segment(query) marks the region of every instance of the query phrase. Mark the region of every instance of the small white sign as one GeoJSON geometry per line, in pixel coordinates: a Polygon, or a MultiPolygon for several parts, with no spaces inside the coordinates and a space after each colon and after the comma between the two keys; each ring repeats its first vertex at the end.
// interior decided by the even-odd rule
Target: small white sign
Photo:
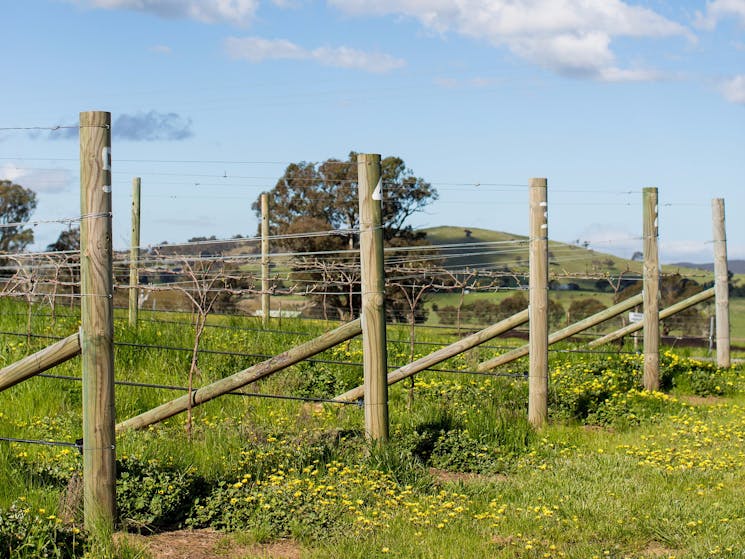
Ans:
{"type": "Polygon", "coordinates": [[[103,147],[102,150],[102,162],[104,171],[111,171],[111,164],[112,160],[111,155],[111,147],[103,147]]]}
{"type": "Polygon", "coordinates": [[[629,312],[629,320],[631,323],[635,323],[642,322],[644,318],[644,314],[643,313],[635,312],[629,312]]]}
{"type": "Polygon", "coordinates": [[[382,177],[381,177],[378,182],[371,196],[372,200],[378,200],[382,201],[382,177]]]}

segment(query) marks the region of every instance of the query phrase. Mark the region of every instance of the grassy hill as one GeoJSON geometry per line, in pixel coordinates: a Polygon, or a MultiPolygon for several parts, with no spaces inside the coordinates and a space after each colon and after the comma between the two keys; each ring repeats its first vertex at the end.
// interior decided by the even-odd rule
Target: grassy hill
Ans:
{"type": "MultiPolygon", "coordinates": [[[[612,280],[622,274],[626,279],[640,278],[642,271],[642,262],[629,260],[583,247],[554,241],[549,241],[549,277],[562,285],[577,284],[579,290],[551,290],[551,298],[567,307],[576,299],[594,297],[607,306],[611,305],[613,295],[605,277],[612,280]]],[[[528,237],[484,229],[470,228],[468,235],[465,228],[454,226],[442,226],[425,229],[427,238],[433,245],[440,246],[444,259],[443,264],[453,269],[475,268],[483,270],[498,271],[507,268],[520,274],[528,274],[528,237]]],[[[680,274],[701,284],[713,281],[713,272],[694,265],[689,266],[680,263],[661,266],[664,274],[680,274]]],[[[745,338],[745,299],[734,297],[731,301],[731,330],[734,343],[741,343],[745,338]]],[[[441,306],[457,304],[458,293],[442,293],[430,296],[430,304],[434,302],[441,306]]],[[[494,293],[470,293],[470,300],[482,298],[497,302],[510,295],[509,291],[494,293]]],[[[745,285],[745,274],[735,273],[732,282],[735,287],[745,285]]]]}
{"type": "MultiPolygon", "coordinates": [[[[728,268],[735,274],[745,274],[745,260],[736,260],[728,259],[728,268]]],[[[705,263],[701,264],[686,262],[680,262],[673,265],[682,267],[699,269],[711,271],[715,268],[713,263],[705,263]]]]}
{"type": "MultiPolygon", "coordinates": [[[[455,226],[440,226],[424,229],[429,241],[434,245],[441,246],[446,266],[457,268],[477,268],[487,270],[498,270],[506,267],[518,272],[528,272],[528,237],[497,231],[475,228],[467,229],[455,226]]],[[[549,241],[549,275],[558,279],[563,277],[580,279],[585,276],[595,280],[607,276],[617,276],[622,273],[629,277],[638,277],[642,270],[642,262],[630,260],[584,247],[555,241],[549,241]]],[[[704,270],[684,267],[676,264],[662,266],[663,273],[677,273],[694,278],[700,283],[713,280],[713,273],[704,270]]]]}
{"type": "MultiPolygon", "coordinates": [[[[454,226],[440,226],[424,229],[431,244],[440,246],[444,257],[444,265],[455,269],[470,268],[497,270],[507,268],[520,273],[528,273],[528,237],[492,230],[454,226]]],[[[593,285],[598,278],[617,277],[623,272],[625,278],[640,277],[642,270],[642,262],[626,259],[581,246],[549,240],[549,276],[563,283],[571,281],[579,284],[584,289],[594,289],[593,285]],[[581,277],[594,278],[582,280],[581,277]]],[[[662,274],[679,274],[700,283],[713,282],[713,265],[682,263],[662,265],[662,274]]],[[[741,288],[745,285],[744,260],[729,260],[729,269],[733,272],[732,285],[741,288]]]]}

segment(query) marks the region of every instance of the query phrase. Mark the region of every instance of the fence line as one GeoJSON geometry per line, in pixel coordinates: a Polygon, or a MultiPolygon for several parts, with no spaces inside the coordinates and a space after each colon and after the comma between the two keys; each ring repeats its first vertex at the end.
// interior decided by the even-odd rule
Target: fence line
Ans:
{"type": "MultiPolygon", "coordinates": [[[[273,252],[270,259],[290,269],[283,275],[265,276],[260,290],[251,286],[258,276],[241,270],[226,270],[227,265],[259,264],[260,254],[223,254],[218,240],[188,242],[177,246],[212,250],[219,253],[179,254],[174,244],[148,248],[146,255],[118,258],[111,249],[109,126],[83,122],[82,118],[100,117],[109,113],[81,113],[81,148],[95,143],[97,150],[81,174],[81,196],[87,200],[87,186],[104,184],[102,201],[72,220],[53,220],[48,223],[80,223],[83,248],[80,258],[81,282],[43,276],[52,270],[59,274],[61,269],[50,262],[40,263],[30,254],[0,256],[16,261],[15,274],[5,285],[3,295],[27,298],[31,312],[34,298],[80,297],[83,320],[83,360],[84,404],[86,523],[113,522],[112,483],[114,444],[113,406],[113,349],[114,345],[193,352],[192,371],[198,352],[270,358],[202,388],[151,385],[136,382],[129,385],[187,391],[186,395],[116,425],[116,432],[142,428],[247,385],[326,350],[364,332],[366,383],[334,399],[316,400],[332,403],[353,403],[365,394],[366,429],[374,438],[387,439],[387,386],[427,369],[448,373],[501,375],[478,370],[433,369],[435,365],[491,339],[530,320],[530,422],[539,428],[547,419],[548,351],[548,323],[548,278],[618,281],[617,294],[622,280],[638,281],[638,272],[590,273],[589,265],[584,273],[564,270],[549,274],[549,267],[588,262],[594,267],[595,254],[577,254],[573,246],[552,247],[547,241],[545,196],[531,211],[539,228],[531,228],[530,239],[477,243],[452,243],[438,247],[412,246],[380,251],[381,270],[384,254],[388,254],[388,285],[409,302],[410,335],[416,334],[414,301],[428,289],[460,294],[457,331],[460,335],[460,312],[465,291],[528,290],[532,307],[387,373],[383,308],[385,283],[370,284],[373,257],[354,249],[291,251],[289,242],[308,237],[380,235],[382,224],[372,223],[362,210],[359,229],[323,231],[289,235],[262,235],[263,242],[273,238],[285,252],[273,252]],[[279,293],[320,297],[347,296],[350,317],[363,308],[374,309],[379,319],[375,336],[357,319],[275,356],[199,349],[199,339],[211,307],[218,295],[273,295],[279,293]],[[123,292],[141,288],[144,292],[177,291],[191,299],[197,327],[194,349],[113,341],[113,300],[115,287],[123,292]],[[114,274],[132,269],[134,275],[168,273],[176,281],[138,285],[114,285],[114,274]],[[499,254],[504,260],[476,265],[471,269],[455,266],[454,259],[478,256],[491,259],[499,254]],[[91,252],[114,265],[96,284],[97,266],[89,273],[91,252]],[[111,336],[92,337],[92,333],[111,329],[111,336]],[[84,349],[92,343],[102,344],[91,354],[84,349]],[[87,410],[106,410],[105,414],[89,415],[87,410]],[[233,287],[222,285],[233,281],[246,283],[233,287]],[[528,254],[528,270],[524,269],[523,253],[528,254]],[[54,286],[52,295],[38,290],[54,286]],[[376,348],[377,362],[368,362],[376,348]],[[57,288],[68,289],[71,293],[56,293],[57,288]],[[363,305],[351,299],[362,296],[363,305]],[[518,270],[499,270],[517,265],[518,270]],[[96,244],[100,238],[110,242],[96,244]]],[[[649,285],[659,286],[658,269],[647,246],[658,236],[647,225],[651,222],[645,212],[643,241],[645,247],[644,278],[644,309],[651,318],[656,297],[649,285]]],[[[652,338],[645,342],[645,387],[654,388],[646,362],[660,351],[652,338]]],[[[63,353],[49,347],[29,357],[38,369],[39,354],[47,352],[58,357],[63,353]]],[[[648,319],[644,332],[657,330],[658,345],[660,312],[655,320],[648,319]]],[[[248,396],[310,400],[292,396],[239,393],[248,396]]],[[[232,245],[258,243],[257,238],[230,240],[232,245]]],[[[314,361],[349,366],[361,364],[347,361],[314,361]]],[[[367,327],[374,321],[372,309],[365,312],[367,327]]],[[[378,181],[370,179],[368,186],[373,198],[378,181]]],[[[624,310],[639,303],[633,298],[622,303],[624,310]]],[[[553,334],[565,335],[582,321],[553,334]]],[[[360,156],[360,167],[364,169],[368,156],[360,156]]],[[[644,190],[644,199],[647,206],[651,189],[644,190]]],[[[33,222],[5,226],[28,226],[33,222]]],[[[68,271],[79,267],[71,262],[68,271]]],[[[506,375],[523,379],[526,375],[506,375]]]]}

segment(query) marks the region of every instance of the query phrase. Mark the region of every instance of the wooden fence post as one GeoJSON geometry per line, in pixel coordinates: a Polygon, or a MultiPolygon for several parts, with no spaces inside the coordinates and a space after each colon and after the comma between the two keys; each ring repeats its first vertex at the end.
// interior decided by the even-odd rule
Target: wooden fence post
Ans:
{"type": "Polygon", "coordinates": [[[645,390],[652,391],[659,389],[659,345],[660,339],[659,316],[659,266],[658,243],[658,190],[654,187],[643,188],[643,293],[644,297],[643,340],[644,364],[643,383],[645,390]]]}
{"type": "Polygon", "coordinates": [[[84,515],[85,527],[104,539],[113,532],[115,513],[115,431],[113,344],[113,303],[111,181],[111,116],[109,112],[92,111],[80,113],[81,243],[81,339],[82,361],[84,515]]]}
{"type": "Polygon", "coordinates": [[[715,289],[716,327],[717,366],[727,368],[731,366],[730,349],[729,291],[728,286],[728,268],[727,255],[724,198],[712,199],[714,255],[715,289]]]}
{"type": "Polygon", "coordinates": [[[548,238],[547,211],[547,178],[534,178],[530,180],[529,195],[530,208],[529,213],[530,236],[529,255],[529,402],[528,419],[533,426],[539,428],[546,424],[548,416],[547,400],[548,396],[548,238]]]}
{"type": "Polygon", "coordinates": [[[269,324],[270,312],[269,275],[269,194],[265,192],[261,194],[261,262],[262,284],[261,304],[262,312],[262,323],[265,328],[269,324]]]}
{"type": "Polygon", "coordinates": [[[131,223],[130,273],[129,282],[129,312],[128,317],[130,327],[136,327],[138,320],[138,313],[139,295],[138,284],[139,280],[138,273],[138,269],[140,238],[140,210],[141,178],[135,177],[132,181],[132,200],[131,223]]]}
{"type": "Polygon", "coordinates": [[[20,360],[0,369],[0,392],[12,386],[58,365],[80,354],[80,344],[79,333],[75,333],[39,351],[29,355],[20,360]]]}
{"type": "Polygon", "coordinates": [[[357,158],[358,166],[359,213],[362,305],[361,309],[363,346],[365,428],[367,437],[373,440],[387,440],[389,435],[388,412],[387,358],[386,343],[384,260],[382,226],[382,182],[380,154],[359,154],[357,158]]]}

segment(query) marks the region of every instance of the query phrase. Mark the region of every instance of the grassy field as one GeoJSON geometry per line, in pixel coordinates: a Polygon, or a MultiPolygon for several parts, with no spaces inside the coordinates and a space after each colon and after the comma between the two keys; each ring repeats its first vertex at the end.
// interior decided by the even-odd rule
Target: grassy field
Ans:
{"type": "MultiPolygon", "coordinates": [[[[507,266],[517,271],[527,271],[528,261],[527,237],[486,229],[472,228],[470,236],[466,236],[464,227],[441,226],[424,229],[427,235],[427,240],[434,245],[445,245],[458,244],[463,245],[483,243],[497,243],[494,248],[484,254],[472,254],[460,247],[456,254],[449,254],[444,264],[459,267],[473,267],[488,266],[492,268],[507,266]]],[[[642,262],[622,258],[582,246],[553,241],[549,241],[549,274],[566,275],[601,275],[605,274],[616,275],[623,272],[633,275],[641,275],[642,262]]],[[[701,270],[676,266],[663,265],[661,272],[669,274],[677,273],[694,278],[701,283],[713,280],[713,273],[701,270]]],[[[736,283],[745,281],[745,277],[739,275],[734,278],[736,283]]]]}
{"type": "Polygon", "coordinates": [[[731,329],[732,343],[742,346],[745,346],[745,298],[736,298],[730,300],[730,325],[731,329]]]}
{"type": "MultiPolygon", "coordinates": [[[[537,433],[526,422],[527,391],[523,362],[502,368],[496,376],[427,372],[391,388],[391,442],[381,446],[365,441],[361,408],[314,401],[263,399],[260,394],[322,399],[332,397],[362,381],[360,341],[354,340],[246,389],[250,396],[227,396],[195,409],[192,436],[187,438],[183,416],[118,438],[118,503],[122,531],[108,555],[119,558],[201,557],[307,557],[618,558],[744,558],[745,511],[740,494],[745,485],[745,371],[741,368],[723,371],[679,353],[662,352],[662,393],[639,392],[641,357],[615,350],[610,354],[551,353],[550,426],[537,433]]],[[[73,447],[24,444],[0,440],[0,557],[83,557],[88,545],[78,523],[69,524],[61,500],[71,476],[81,471],[81,457],[73,447]]],[[[138,330],[129,329],[122,313],[116,320],[116,349],[116,380],[174,386],[186,383],[193,332],[184,314],[144,313],[138,330]]],[[[287,319],[263,332],[258,319],[220,316],[205,333],[198,385],[219,379],[330,329],[328,322],[287,319]]],[[[0,436],[70,443],[81,435],[80,384],[72,380],[38,377],[0,393],[0,436]]],[[[49,338],[25,337],[25,306],[0,299],[0,367],[50,342],[49,338]]],[[[175,389],[118,385],[116,396],[117,418],[126,419],[182,393],[175,389]]],[[[49,308],[34,308],[31,327],[35,336],[65,336],[79,325],[76,315],[49,318],[49,308]]],[[[441,367],[464,372],[499,351],[494,343],[444,363],[441,367]]],[[[389,328],[389,362],[393,367],[408,361],[408,336],[404,328],[389,328]]],[[[419,356],[454,338],[440,329],[421,329],[417,334],[419,356]]],[[[78,359],[54,369],[55,375],[80,377],[78,359]]]]}

